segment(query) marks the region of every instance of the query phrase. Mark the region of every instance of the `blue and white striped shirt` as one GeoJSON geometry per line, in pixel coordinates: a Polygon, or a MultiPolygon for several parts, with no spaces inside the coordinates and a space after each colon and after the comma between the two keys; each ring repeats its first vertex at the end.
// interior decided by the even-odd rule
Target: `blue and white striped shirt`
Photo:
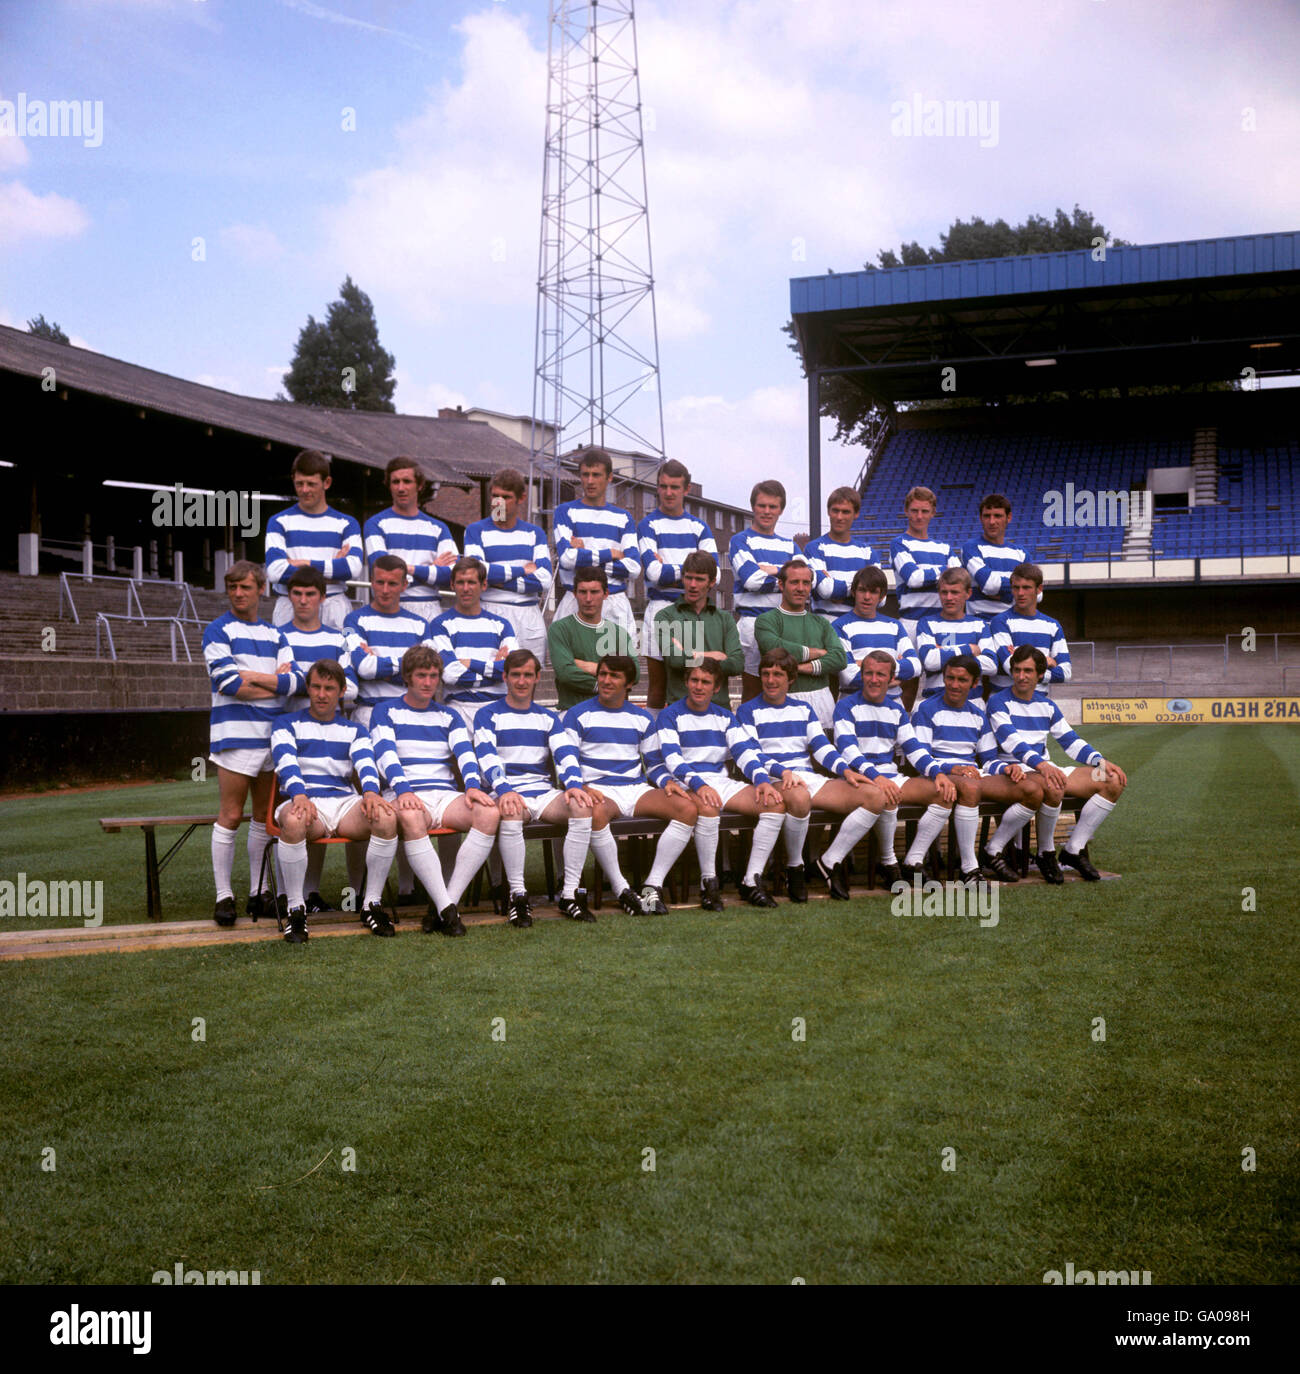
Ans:
{"type": "Polygon", "coordinates": [[[372,706],[401,695],[405,689],[400,672],[401,659],[408,649],[423,642],[430,643],[428,625],[421,615],[407,609],[386,615],[370,606],[351,612],[344,622],[350,665],[359,683],[357,705],[372,706]],[[365,654],[361,645],[367,646],[370,652],[365,654]]]}
{"type": "Polygon", "coordinates": [[[563,790],[583,786],[577,749],[556,711],[538,704],[520,710],[504,700],[484,706],[474,717],[474,744],[486,786],[498,798],[512,791],[526,797],[541,796],[557,787],[553,777],[558,773],[563,790]]]}
{"type": "Polygon", "coordinates": [[[508,653],[519,647],[512,624],[501,616],[481,610],[475,617],[452,609],[433,619],[428,626],[429,639],[442,658],[443,697],[444,701],[471,704],[487,704],[504,698],[506,691],[504,679],[504,657],[497,657],[503,648],[508,653]],[[466,667],[460,659],[469,659],[472,666],[466,667]]]}
{"type": "Polygon", "coordinates": [[[309,515],[296,504],[271,516],[267,522],[264,546],[267,578],[274,594],[288,595],[287,580],[295,570],[289,559],[305,560],[324,575],[327,583],[326,595],[346,594],[345,581],[360,578],[362,569],[363,542],[360,528],[355,518],[328,507],[319,515],[309,515]],[[346,542],[349,547],[344,557],[334,557],[346,542]]]}
{"type": "Polygon", "coordinates": [[[663,785],[669,778],[658,750],[655,721],[648,711],[628,701],[617,711],[604,708],[596,697],[573,706],[563,717],[563,724],[577,747],[584,783],[597,788],[604,786],[663,785]]]}
{"type": "Polygon", "coordinates": [[[1029,561],[1026,550],[1012,545],[995,545],[980,538],[968,542],[961,550],[962,563],[972,577],[972,594],[967,606],[967,612],[982,616],[986,621],[1013,607],[1010,588],[1010,576],[1015,567],[1029,561]]]}
{"type": "Polygon", "coordinates": [[[343,668],[346,681],[345,689],[340,701],[340,706],[350,706],[355,702],[358,691],[358,683],[351,664],[346,638],[342,631],[323,624],[313,631],[299,629],[292,621],[280,628],[292,651],[295,663],[302,676],[303,684],[300,692],[295,695],[295,709],[301,709],[301,699],[307,695],[307,680],[311,666],[322,660],[334,660],[343,668]]]}
{"type": "Polygon", "coordinates": [[[483,603],[501,607],[516,606],[538,607],[539,599],[550,589],[553,579],[553,567],[545,534],[538,526],[518,520],[511,530],[505,530],[488,518],[470,524],[465,533],[465,556],[477,558],[485,564],[487,571],[487,585],[481,597],[483,603]],[[526,573],[523,566],[531,562],[537,566],[534,572],[526,573]]]}
{"type": "Polygon", "coordinates": [[[566,592],[572,590],[575,570],[601,565],[605,569],[611,595],[627,592],[630,581],[641,574],[636,528],[628,511],[616,506],[591,507],[579,499],[562,504],[556,511],[554,525],[555,544],[561,584],[566,592]],[[623,558],[615,560],[610,555],[615,546],[623,550],[623,558]],[[571,547],[574,538],[581,538],[583,547],[571,547]]]}
{"type": "Polygon", "coordinates": [[[833,719],[834,743],[851,767],[873,779],[878,777],[899,778],[895,754],[896,745],[902,748],[914,765],[920,752],[910,720],[900,701],[889,698],[877,706],[859,695],[841,697],[836,706],[833,719]]]}
{"type": "Polygon", "coordinates": [[[452,762],[460,773],[464,790],[482,787],[478,763],[460,715],[433,701],[422,711],[398,696],[375,708],[370,725],[377,763],[387,786],[399,795],[412,791],[461,791],[452,762]]]}
{"type": "Polygon", "coordinates": [[[728,760],[732,760],[749,783],[757,785],[771,782],[756,737],[728,710],[711,702],[701,713],[692,709],[685,697],[659,713],[657,724],[660,753],[667,768],[680,783],[695,791],[726,776],[728,760]]]}
{"type": "Polygon", "coordinates": [[[229,611],[207,625],[202,638],[203,655],[212,684],[210,739],[212,753],[236,749],[263,749],[268,746],[275,718],[281,714],[292,694],[302,690],[304,679],[294,662],[294,652],[279,629],[261,620],[243,621],[229,611]],[[239,669],[277,674],[277,696],[254,701],[236,700],[236,695],[242,684],[239,669]]]}
{"type": "Polygon", "coordinates": [[[1049,758],[1045,739],[1051,734],[1070,758],[1087,766],[1096,766],[1104,757],[1071,729],[1057,704],[1049,698],[1037,695],[1029,702],[1021,701],[1010,688],[994,694],[986,706],[1002,760],[1021,763],[1026,768],[1033,769],[1049,758]]]}
{"type": "Polygon", "coordinates": [[[813,610],[831,620],[854,612],[854,603],[850,588],[855,575],[866,566],[877,566],[870,544],[839,543],[828,533],[808,541],[804,546],[803,553],[813,567],[815,576],[813,610]]]}
{"type": "Polygon", "coordinates": [[[960,556],[947,542],[931,539],[918,539],[905,534],[891,539],[890,554],[896,581],[896,593],[901,616],[914,620],[928,614],[937,614],[941,608],[937,590],[939,576],[946,568],[961,566],[960,556]]]}
{"type": "Polygon", "coordinates": [[[729,558],[733,573],[733,606],[737,620],[751,619],[781,604],[781,596],[777,575],[763,572],[758,565],[764,563],[779,568],[788,562],[802,556],[793,539],[776,534],[764,535],[750,528],[733,535],[729,544],[729,558]]]}
{"type": "Polygon", "coordinates": [[[376,559],[385,553],[402,557],[412,581],[402,592],[402,601],[410,603],[437,602],[439,589],[446,590],[451,586],[451,565],[436,566],[435,559],[441,555],[459,556],[459,550],[448,526],[422,511],[410,517],[399,514],[393,507],[369,518],[365,525],[365,551],[368,568],[372,570],[376,559]]]}
{"type": "Polygon", "coordinates": [[[718,549],[712,530],[699,518],[685,513],[677,517],[670,517],[657,508],[642,519],[637,527],[640,553],[649,605],[656,608],[678,601],[682,597],[681,566],[688,554],[698,551],[710,554],[717,563],[718,549]]]}
{"type": "Polygon", "coordinates": [[[921,685],[921,697],[928,697],[944,689],[943,666],[952,658],[964,653],[976,657],[980,665],[980,675],[991,675],[996,669],[996,664],[984,641],[987,626],[981,617],[968,612],[956,621],[945,620],[941,614],[921,617],[916,626],[916,648],[924,673],[921,685]],[[970,647],[971,643],[975,646],[973,655],[970,647]]]}
{"type": "MultiPolygon", "coordinates": [[[[861,691],[861,660],[867,653],[878,650],[889,653],[895,659],[898,682],[920,677],[922,671],[920,661],[912,642],[902,624],[893,618],[879,614],[869,621],[852,612],[835,620],[832,626],[843,644],[848,662],[839,679],[841,693],[861,691]]],[[[889,699],[898,699],[902,690],[897,683],[888,690],[889,699]]]]}
{"type": "Polygon", "coordinates": [[[995,688],[1002,689],[1011,686],[1010,659],[1015,648],[1026,645],[1040,649],[1045,655],[1057,659],[1056,664],[1049,667],[1038,687],[1039,694],[1048,695],[1048,684],[1070,682],[1072,670],[1068,646],[1062,627],[1055,619],[1041,612],[1024,617],[1013,610],[998,615],[987,624],[985,632],[986,641],[985,650],[995,661],[997,670],[993,680],[995,688]]]}
{"type": "Polygon", "coordinates": [[[337,711],[329,722],[318,721],[308,709],[280,717],[272,734],[272,753],[281,793],[289,799],[304,795],[311,799],[338,798],[356,794],[351,779],[354,768],[363,793],[379,791],[379,778],[370,737],[363,728],[337,711]]]}
{"type": "Polygon", "coordinates": [[[813,761],[827,772],[842,776],[849,766],[827,737],[814,713],[805,701],[791,693],[782,706],[771,705],[760,695],[744,703],[736,714],[738,721],[754,733],[764,759],[770,763],[769,772],[779,778],[788,770],[813,772],[813,761]]]}
{"type": "Polygon", "coordinates": [[[991,775],[1005,772],[1007,765],[998,759],[995,742],[982,701],[967,700],[961,708],[950,707],[942,693],[929,698],[919,704],[913,714],[912,725],[918,748],[915,756],[909,750],[908,759],[918,772],[931,779],[960,765],[984,766],[991,775]]]}

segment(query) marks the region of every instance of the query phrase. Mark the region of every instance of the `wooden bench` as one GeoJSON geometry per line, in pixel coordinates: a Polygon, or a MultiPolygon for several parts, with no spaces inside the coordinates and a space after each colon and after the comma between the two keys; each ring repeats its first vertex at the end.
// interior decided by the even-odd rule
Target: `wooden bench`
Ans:
{"type": "MultiPolygon", "coordinates": [[[[148,919],[161,919],[160,873],[197,827],[214,825],[218,819],[217,815],[189,816],[122,817],[100,818],[99,823],[104,833],[119,833],[123,830],[137,828],[143,831],[145,842],[145,866],[147,909],[148,919]],[[157,849],[156,832],[157,828],[187,826],[184,832],[159,860],[157,849]]],[[[240,824],[251,819],[247,814],[240,817],[240,824]]]]}

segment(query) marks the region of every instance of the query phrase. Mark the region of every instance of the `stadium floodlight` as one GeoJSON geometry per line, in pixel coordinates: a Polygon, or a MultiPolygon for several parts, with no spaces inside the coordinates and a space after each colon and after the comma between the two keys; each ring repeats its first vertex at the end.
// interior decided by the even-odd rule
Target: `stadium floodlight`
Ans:
{"type": "Polygon", "coordinates": [[[1040,358],[1036,359],[1029,359],[1025,360],[1025,365],[1029,367],[1037,367],[1052,366],[1057,364],[1057,359],[1053,358],[1040,358]]]}
{"type": "MultiPolygon", "coordinates": [[[[175,492],[178,484],[165,484],[138,482],[126,480],[104,479],[101,484],[107,487],[152,491],[162,491],[175,492]]],[[[181,495],[196,494],[212,496],[222,494],[212,490],[181,486],[181,495]]],[[[271,493],[255,492],[250,494],[257,500],[290,500],[295,498],[271,493]]]]}

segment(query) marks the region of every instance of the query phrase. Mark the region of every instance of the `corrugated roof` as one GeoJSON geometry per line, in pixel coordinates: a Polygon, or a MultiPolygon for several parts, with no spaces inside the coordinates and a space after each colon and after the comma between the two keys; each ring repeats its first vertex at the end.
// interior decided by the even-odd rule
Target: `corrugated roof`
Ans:
{"type": "Polygon", "coordinates": [[[483,422],[375,412],[334,410],[242,396],[174,377],[84,349],[53,343],[17,329],[0,326],[0,370],[40,380],[44,368],[53,367],[58,386],[297,448],[316,448],[336,458],[380,469],[397,453],[417,458],[431,479],[463,487],[506,466],[527,471],[528,449],[483,422]]]}

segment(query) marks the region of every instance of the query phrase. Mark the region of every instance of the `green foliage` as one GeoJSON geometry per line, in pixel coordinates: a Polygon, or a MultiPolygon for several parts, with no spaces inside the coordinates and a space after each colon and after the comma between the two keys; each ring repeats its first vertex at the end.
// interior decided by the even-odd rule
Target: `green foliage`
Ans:
{"type": "Polygon", "coordinates": [[[283,379],[289,400],[299,403],[333,408],[395,412],[392,398],[396,383],[392,374],[396,358],[381,347],[372,302],[347,276],[340,290],[340,298],[330,304],[324,324],[310,316],[300,332],[293,362],[283,379]]]}
{"type": "Polygon", "coordinates": [[[52,342],[67,345],[71,343],[68,336],[60,327],[57,322],[47,322],[43,313],[32,319],[28,320],[28,332],[33,335],[52,342]]]}

